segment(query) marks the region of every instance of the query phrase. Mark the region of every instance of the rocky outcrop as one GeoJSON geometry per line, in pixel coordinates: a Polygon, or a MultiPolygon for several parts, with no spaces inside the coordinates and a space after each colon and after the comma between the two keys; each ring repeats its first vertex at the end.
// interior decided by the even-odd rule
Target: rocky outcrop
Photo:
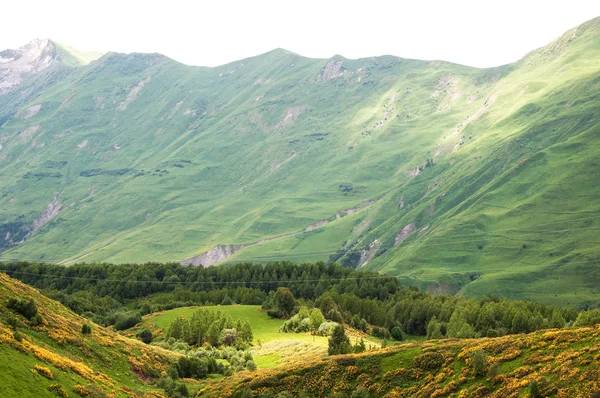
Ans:
{"type": "Polygon", "coordinates": [[[186,260],[181,262],[182,265],[188,265],[208,267],[226,259],[232,255],[236,252],[244,248],[246,245],[218,245],[210,250],[199,255],[186,260]]]}
{"type": "Polygon", "coordinates": [[[344,61],[338,61],[330,60],[320,72],[317,80],[320,82],[326,82],[332,79],[343,76],[350,72],[344,68],[344,61]]]}
{"type": "Polygon", "coordinates": [[[41,228],[47,223],[58,215],[62,207],[62,203],[59,199],[55,197],[47,206],[46,211],[38,218],[34,220],[33,227],[33,232],[35,232],[41,228]]]}
{"type": "Polygon", "coordinates": [[[307,109],[307,105],[301,105],[293,107],[287,109],[285,114],[275,126],[273,130],[278,130],[286,127],[292,123],[299,115],[307,109]]]}
{"type": "Polygon", "coordinates": [[[409,223],[411,224],[406,225],[402,230],[396,237],[394,241],[394,246],[398,245],[399,244],[407,238],[413,233],[415,232],[416,228],[415,224],[413,223],[409,223]]]}
{"type": "Polygon", "coordinates": [[[359,261],[359,264],[357,268],[360,268],[368,264],[376,255],[378,250],[381,245],[381,241],[379,239],[375,239],[369,246],[367,250],[365,250],[361,251],[361,257],[359,261]]]}
{"type": "Polygon", "coordinates": [[[126,110],[128,105],[136,99],[139,93],[144,86],[145,84],[149,82],[151,78],[147,76],[147,78],[139,82],[137,85],[130,89],[125,100],[116,108],[121,111],[122,111],[126,110]]]}

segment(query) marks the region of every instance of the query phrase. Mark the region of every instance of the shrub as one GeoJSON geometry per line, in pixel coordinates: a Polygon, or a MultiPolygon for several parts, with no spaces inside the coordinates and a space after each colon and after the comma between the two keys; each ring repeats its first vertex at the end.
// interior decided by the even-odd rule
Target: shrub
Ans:
{"type": "Polygon", "coordinates": [[[176,388],[175,391],[182,397],[189,397],[189,392],[187,387],[186,384],[182,383],[179,383],[176,388]]]}
{"type": "Polygon", "coordinates": [[[152,308],[149,303],[144,303],[140,309],[140,313],[142,316],[145,315],[152,313],[152,308]]]}
{"type": "Polygon", "coordinates": [[[246,362],[246,368],[251,371],[255,371],[257,368],[257,367],[254,361],[250,360],[246,362]]]}
{"type": "Polygon", "coordinates": [[[85,387],[81,385],[75,385],[73,388],[73,392],[79,396],[82,397],[87,397],[91,396],[91,392],[85,387]]]}
{"type": "Polygon", "coordinates": [[[440,368],[444,364],[444,359],[442,355],[436,352],[428,352],[414,357],[413,362],[413,367],[426,370],[431,370],[440,368]]]}
{"type": "Polygon", "coordinates": [[[38,313],[38,309],[33,299],[28,300],[30,301],[11,298],[6,302],[6,308],[14,311],[22,315],[29,320],[33,319],[38,313]]]}
{"type": "Polygon", "coordinates": [[[533,398],[539,398],[542,396],[541,393],[539,384],[536,380],[532,380],[529,385],[530,391],[530,396],[533,398]]]}
{"type": "Polygon", "coordinates": [[[238,334],[236,329],[224,329],[222,332],[221,339],[222,343],[227,346],[234,346],[236,343],[238,339],[238,334]]]}
{"type": "Polygon", "coordinates": [[[404,333],[401,327],[400,326],[396,326],[392,328],[391,333],[390,333],[392,338],[397,341],[400,341],[404,340],[404,333]]]}
{"type": "Polygon", "coordinates": [[[366,333],[369,331],[369,325],[367,321],[363,318],[360,323],[359,328],[361,330],[366,333]]]}
{"type": "Polygon", "coordinates": [[[387,329],[375,326],[372,331],[373,336],[383,339],[388,339],[391,337],[389,332],[387,329]]]}
{"type": "Polygon", "coordinates": [[[8,325],[14,329],[18,326],[18,322],[17,318],[13,316],[9,316],[6,322],[8,325]]]}
{"type": "Polygon", "coordinates": [[[141,322],[141,316],[137,313],[122,313],[117,316],[117,319],[114,327],[117,330],[125,330],[130,328],[141,322]]]}
{"type": "Polygon", "coordinates": [[[361,338],[360,342],[359,342],[353,347],[353,351],[356,353],[361,353],[366,351],[366,346],[363,339],[361,338]]]}
{"type": "Polygon", "coordinates": [[[330,336],[333,332],[334,329],[338,324],[334,322],[323,322],[319,327],[317,331],[318,336],[319,335],[326,336],[330,336]]]}
{"type": "Polygon", "coordinates": [[[301,320],[298,313],[289,319],[281,326],[280,331],[288,333],[289,332],[297,332],[297,330],[300,325],[301,320]]]}
{"type": "Polygon", "coordinates": [[[475,376],[481,376],[485,375],[488,361],[486,352],[481,349],[479,349],[472,352],[469,357],[472,365],[475,376]]]}
{"type": "Polygon", "coordinates": [[[369,397],[369,393],[365,388],[361,387],[358,388],[358,389],[354,391],[351,395],[351,398],[367,398],[369,397]]]}
{"type": "Polygon", "coordinates": [[[359,315],[357,314],[355,314],[352,318],[350,322],[350,324],[353,328],[358,329],[360,329],[360,325],[361,319],[359,315]]]}
{"type": "Polygon", "coordinates": [[[179,358],[167,371],[167,375],[173,378],[188,378],[201,379],[212,373],[219,373],[220,368],[214,358],[202,357],[203,358],[193,357],[188,357],[184,356],[179,358]],[[176,368],[176,372],[172,370],[172,368],[176,368]]]}
{"type": "Polygon", "coordinates": [[[34,367],[33,371],[38,374],[50,380],[54,378],[54,376],[52,372],[49,368],[40,366],[36,364],[34,367]]]}
{"type": "Polygon", "coordinates": [[[31,326],[35,326],[42,325],[43,323],[43,319],[40,314],[37,314],[30,319],[30,324],[31,326]]]}
{"type": "Polygon", "coordinates": [[[139,331],[137,335],[138,339],[145,343],[145,344],[149,344],[152,342],[153,336],[151,330],[146,327],[139,331]]]}
{"type": "Polygon", "coordinates": [[[500,337],[500,332],[496,329],[489,329],[486,334],[486,337],[494,338],[495,337],[500,337]]]}
{"type": "Polygon", "coordinates": [[[85,324],[85,322],[82,326],[82,334],[85,335],[90,335],[92,331],[91,328],[92,327],[88,324],[85,324]]]}
{"type": "Polygon", "coordinates": [[[60,384],[54,383],[55,384],[51,384],[48,386],[48,390],[55,393],[57,395],[64,398],[68,397],[68,395],[66,391],[60,384]]]}
{"type": "Polygon", "coordinates": [[[490,379],[495,379],[500,373],[500,364],[497,362],[496,362],[491,365],[489,370],[488,373],[488,377],[492,378],[490,379]]]}

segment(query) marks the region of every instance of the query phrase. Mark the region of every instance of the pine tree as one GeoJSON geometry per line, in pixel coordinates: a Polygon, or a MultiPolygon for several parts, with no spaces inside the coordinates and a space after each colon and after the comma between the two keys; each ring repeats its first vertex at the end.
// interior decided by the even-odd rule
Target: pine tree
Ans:
{"type": "Polygon", "coordinates": [[[328,351],[329,355],[346,354],[351,352],[351,345],[349,339],[345,334],[344,326],[340,325],[336,325],[334,329],[331,337],[328,341],[328,351]]]}

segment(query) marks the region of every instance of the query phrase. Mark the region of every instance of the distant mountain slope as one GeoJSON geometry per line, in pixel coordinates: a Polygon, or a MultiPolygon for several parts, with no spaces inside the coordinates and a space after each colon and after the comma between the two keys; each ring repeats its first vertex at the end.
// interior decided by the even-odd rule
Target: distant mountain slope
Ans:
{"type": "Polygon", "coordinates": [[[100,326],[93,324],[31,288],[5,275],[0,273],[0,357],[0,389],[2,397],[56,397],[60,388],[70,396],[132,396],[157,397],[160,391],[144,382],[148,379],[159,375],[177,358],[174,353],[121,336],[100,326]],[[23,316],[6,308],[7,301],[15,298],[27,301],[33,299],[43,320],[42,324],[35,326],[23,316]],[[92,325],[91,335],[82,335],[82,323],[92,325]],[[86,390],[88,395],[82,395],[86,390]]]}
{"type": "Polygon", "coordinates": [[[403,277],[408,282],[431,290],[477,295],[492,293],[579,305],[598,298],[596,268],[598,249],[595,234],[600,218],[597,198],[600,60],[600,19],[596,18],[570,31],[556,41],[513,64],[491,69],[477,69],[437,61],[431,62],[385,57],[351,60],[338,56],[326,60],[308,59],[281,49],[215,68],[187,67],[158,54],[107,54],[90,64],[74,67],[64,63],[52,84],[37,84],[13,97],[0,96],[8,105],[0,130],[0,247],[2,258],[66,262],[172,260],[203,266],[224,261],[334,260],[403,277]]]}

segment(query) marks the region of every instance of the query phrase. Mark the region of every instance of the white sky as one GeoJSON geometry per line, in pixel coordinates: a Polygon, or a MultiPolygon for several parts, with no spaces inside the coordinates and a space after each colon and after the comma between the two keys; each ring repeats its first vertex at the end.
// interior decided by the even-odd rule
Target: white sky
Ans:
{"type": "Polygon", "coordinates": [[[82,50],[129,52],[159,52],[186,64],[213,66],[266,52],[279,47],[307,56],[325,58],[338,54],[353,58],[390,54],[408,58],[444,60],[479,67],[494,66],[515,61],[530,51],[548,43],[572,27],[600,15],[600,1],[587,0],[525,0],[433,1],[429,0],[391,1],[367,0],[360,1],[296,0],[191,1],[177,0],[160,1],[107,0],[97,1],[41,0],[6,0],[1,3],[0,49],[17,48],[35,38],[49,38],[82,50]]]}

